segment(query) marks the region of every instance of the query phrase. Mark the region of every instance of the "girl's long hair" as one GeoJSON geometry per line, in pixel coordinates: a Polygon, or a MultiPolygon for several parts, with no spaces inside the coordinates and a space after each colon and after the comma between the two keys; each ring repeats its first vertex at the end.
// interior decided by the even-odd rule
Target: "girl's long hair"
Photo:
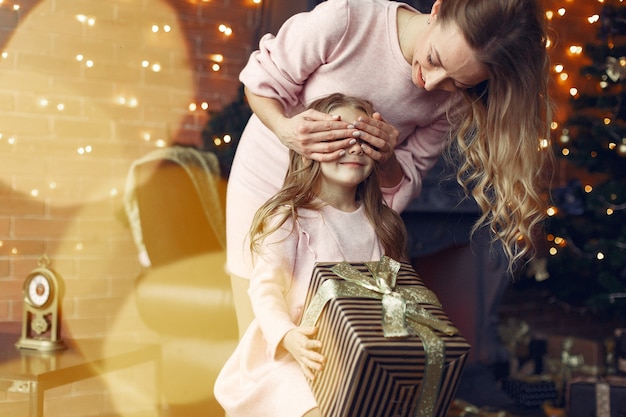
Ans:
{"type": "Polygon", "coordinates": [[[474,231],[484,225],[488,226],[495,238],[501,241],[509,261],[509,272],[513,269],[514,264],[534,254],[534,241],[540,224],[546,216],[547,200],[541,190],[547,190],[545,169],[550,167],[553,157],[549,144],[549,135],[552,105],[548,95],[549,73],[549,59],[546,47],[547,36],[543,11],[538,0],[442,0],[438,18],[442,26],[452,22],[458,25],[470,47],[476,52],[478,60],[485,64],[489,73],[488,80],[473,88],[464,91],[465,105],[456,115],[457,141],[448,155],[458,164],[457,181],[474,197],[483,212],[475,225],[474,231]]]}
{"type": "MultiPolygon", "coordinates": [[[[320,162],[309,160],[290,150],[290,161],[284,183],[280,191],[259,208],[254,217],[250,231],[250,248],[253,253],[259,251],[261,242],[265,237],[279,229],[290,217],[295,224],[298,218],[298,208],[317,210],[326,204],[316,195],[321,174],[320,162]]],[[[378,167],[376,163],[370,176],[357,187],[356,198],[364,207],[364,211],[381,243],[387,256],[400,261],[407,260],[406,248],[407,238],[405,226],[400,216],[384,203],[378,177],[378,167]]],[[[308,108],[327,113],[338,107],[347,107],[362,111],[371,117],[374,111],[371,102],[342,94],[336,93],[314,101],[308,108]]]]}

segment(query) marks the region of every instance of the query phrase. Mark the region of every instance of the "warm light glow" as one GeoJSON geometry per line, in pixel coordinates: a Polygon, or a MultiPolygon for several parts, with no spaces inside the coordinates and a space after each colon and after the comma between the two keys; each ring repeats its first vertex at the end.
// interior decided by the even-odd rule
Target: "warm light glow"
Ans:
{"type": "Polygon", "coordinates": [[[564,8],[559,8],[557,12],[560,16],[564,16],[566,12],[566,9],[564,8]]]}
{"type": "Polygon", "coordinates": [[[547,149],[549,146],[549,140],[544,138],[540,140],[540,149],[547,149]]]}
{"type": "Polygon", "coordinates": [[[226,134],[223,139],[224,143],[230,143],[232,139],[230,135],[226,134]]]}
{"type": "Polygon", "coordinates": [[[563,156],[568,156],[570,152],[569,149],[565,148],[563,148],[561,152],[563,156]]]}
{"type": "Polygon", "coordinates": [[[564,239],[561,237],[555,237],[554,241],[556,245],[563,246],[565,245],[565,239],[564,239]]]}
{"type": "Polygon", "coordinates": [[[206,102],[202,102],[201,104],[201,108],[204,110],[208,110],[209,106],[210,105],[206,102]]]}
{"type": "Polygon", "coordinates": [[[606,126],[607,125],[611,124],[611,119],[607,117],[606,116],[603,120],[603,122],[606,126]]]}
{"type": "Polygon", "coordinates": [[[553,19],[554,13],[553,11],[546,11],[546,18],[549,20],[553,19]]]}
{"type": "Polygon", "coordinates": [[[610,208],[609,208],[606,210],[606,214],[610,216],[610,215],[614,214],[614,210],[610,208]]]}
{"type": "Polygon", "coordinates": [[[563,81],[567,80],[569,77],[570,76],[566,73],[561,73],[559,76],[559,78],[563,81]]]}
{"type": "Polygon", "coordinates": [[[161,70],[161,65],[158,63],[156,63],[152,65],[152,71],[155,72],[160,72],[161,70]]]}
{"type": "Polygon", "coordinates": [[[232,28],[224,24],[220,24],[218,28],[220,32],[224,33],[227,36],[229,36],[233,34],[232,28]]]}
{"type": "Polygon", "coordinates": [[[591,193],[593,191],[593,187],[590,185],[585,185],[584,190],[587,193],[591,193]]]}
{"type": "Polygon", "coordinates": [[[595,22],[599,21],[599,15],[596,14],[596,15],[591,16],[587,19],[590,24],[597,23],[595,22]]]}
{"type": "Polygon", "coordinates": [[[220,146],[221,144],[221,139],[219,137],[215,137],[213,141],[216,146],[220,146]]]}
{"type": "Polygon", "coordinates": [[[193,111],[192,112],[197,110],[197,106],[196,103],[190,103],[188,109],[189,107],[189,111],[193,111]]]}
{"type": "Polygon", "coordinates": [[[578,89],[573,87],[574,88],[570,88],[570,95],[574,97],[575,96],[578,94],[578,89]]]}
{"type": "Polygon", "coordinates": [[[212,54],[208,56],[212,61],[216,62],[221,63],[224,61],[224,58],[222,54],[212,54]]]}
{"type": "Polygon", "coordinates": [[[563,71],[564,67],[562,64],[556,64],[554,68],[555,72],[560,73],[563,71]]]}
{"type": "Polygon", "coordinates": [[[80,155],[84,155],[92,152],[92,147],[89,145],[84,147],[80,147],[77,149],[77,153],[80,155]]]}
{"type": "Polygon", "coordinates": [[[550,255],[554,256],[555,255],[558,253],[557,249],[555,247],[551,247],[549,250],[550,255]]]}
{"type": "Polygon", "coordinates": [[[551,128],[552,130],[556,130],[559,126],[558,122],[554,121],[552,122],[551,123],[551,128]]]}
{"type": "Polygon", "coordinates": [[[605,256],[602,252],[598,252],[596,256],[596,257],[598,260],[602,260],[606,257],[605,256]]]}
{"type": "Polygon", "coordinates": [[[211,65],[211,69],[215,72],[218,72],[221,68],[219,64],[215,63],[211,65]]]}
{"type": "Polygon", "coordinates": [[[608,149],[610,150],[614,150],[616,148],[617,144],[613,142],[611,142],[610,144],[609,142],[608,149]]]}
{"type": "Polygon", "coordinates": [[[553,216],[557,214],[557,210],[556,207],[549,207],[547,210],[547,215],[549,216],[553,216]]]}
{"type": "Polygon", "coordinates": [[[582,46],[578,45],[573,45],[569,47],[569,52],[573,54],[577,55],[581,54],[583,50],[582,46]]]}
{"type": "Polygon", "coordinates": [[[94,26],[95,24],[95,18],[91,17],[87,17],[86,15],[80,14],[78,15],[76,15],[76,19],[80,22],[84,24],[86,24],[90,26],[94,26]]]}

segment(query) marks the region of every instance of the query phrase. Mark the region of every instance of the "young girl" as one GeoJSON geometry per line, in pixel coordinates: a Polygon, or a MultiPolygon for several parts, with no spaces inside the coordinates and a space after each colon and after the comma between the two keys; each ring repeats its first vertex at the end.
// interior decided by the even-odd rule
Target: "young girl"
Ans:
{"type": "MultiPolygon", "coordinates": [[[[215,384],[215,395],[229,417],[305,417],[321,416],[308,382],[323,366],[324,358],[318,351],[322,344],[313,338],[317,329],[310,327],[298,327],[315,262],[360,262],[380,259],[383,254],[398,260],[405,260],[406,234],[401,217],[384,203],[375,162],[365,154],[359,142],[354,140],[341,158],[331,162],[319,162],[307,159],[291,150],[289,167],[282,189],[257,211],[250,232],[250,249],[256,255],[249,293],[255,316],[235,351],[223,368],[215,384]]],[[[312,103],[309,108],[337,116],[351,122],[361,116],[371,116],[374,112],[369,102],[340,94],[333,94],[312,103]]]]}

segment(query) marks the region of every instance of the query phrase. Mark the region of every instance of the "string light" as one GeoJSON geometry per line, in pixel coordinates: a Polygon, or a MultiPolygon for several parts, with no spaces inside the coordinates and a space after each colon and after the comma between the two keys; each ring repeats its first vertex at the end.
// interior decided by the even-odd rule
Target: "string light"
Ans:
{"type": "Polygon", "coordinates": [[[231,36],[233,32],[232,28],[224,24],[220,24],[218,27],[218,30],[222,33],[227,36],[231,36]]]}

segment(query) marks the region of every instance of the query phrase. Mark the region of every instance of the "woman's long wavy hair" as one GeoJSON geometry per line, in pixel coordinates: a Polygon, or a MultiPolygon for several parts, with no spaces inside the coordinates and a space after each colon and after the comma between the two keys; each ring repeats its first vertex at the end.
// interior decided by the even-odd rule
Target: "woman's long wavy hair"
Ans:
{"type": "MultiPolygon", "coordinates": [[[[303,208],[316,210],[321,208],[325,203],[318,198],[321,171],[320,162],[306,159],[294,151],[290,151],[290,162],[283,186],[279,192],[258,209],[254,217],[250,232],[250,248],[253,253],[259,251],[262,240],[282,226],[290,218],[295,222],[298,218],[298,209],[303,208]]],[[[364,207],[364,211],[381,243],[387,256],[402,261],[407,261],[406,247],[407,239],[405,226],[400,216],[384,203],[378,177],[378,167],[376,163],[370,176],[357,187],[356,198],[364,207]]],[[[368,101],[342,94],[336,93],[317,100],[310,104],[309,108],[330,114],[334,108],[347,107],[365,112],[370,117],[374,112],[372,104],[368,101]]]]}
{"type": "Polygon", "coordinates": [[[518,261],[527,259],[534,255],[534,239],[546,213],[546,200],[542,192],[546,189],[546,171],[553,159],[551,148],[540,143],[549,140],[552,105],[548,95],[549,73],[549,59],[546,47],[547,36],[543,10],[538,0],[442,0],[438,16],[439,24],[456,23],[478,59],[488,68],[488,80],[471,89],[464,90],[465,106],[455,115],[456,141],[448,155],[458,162],[457,181],[474,197],[483,212],[472,231],[488,225],[495,239],[501,241],[509,261],[509,272],[518,261]]]}

